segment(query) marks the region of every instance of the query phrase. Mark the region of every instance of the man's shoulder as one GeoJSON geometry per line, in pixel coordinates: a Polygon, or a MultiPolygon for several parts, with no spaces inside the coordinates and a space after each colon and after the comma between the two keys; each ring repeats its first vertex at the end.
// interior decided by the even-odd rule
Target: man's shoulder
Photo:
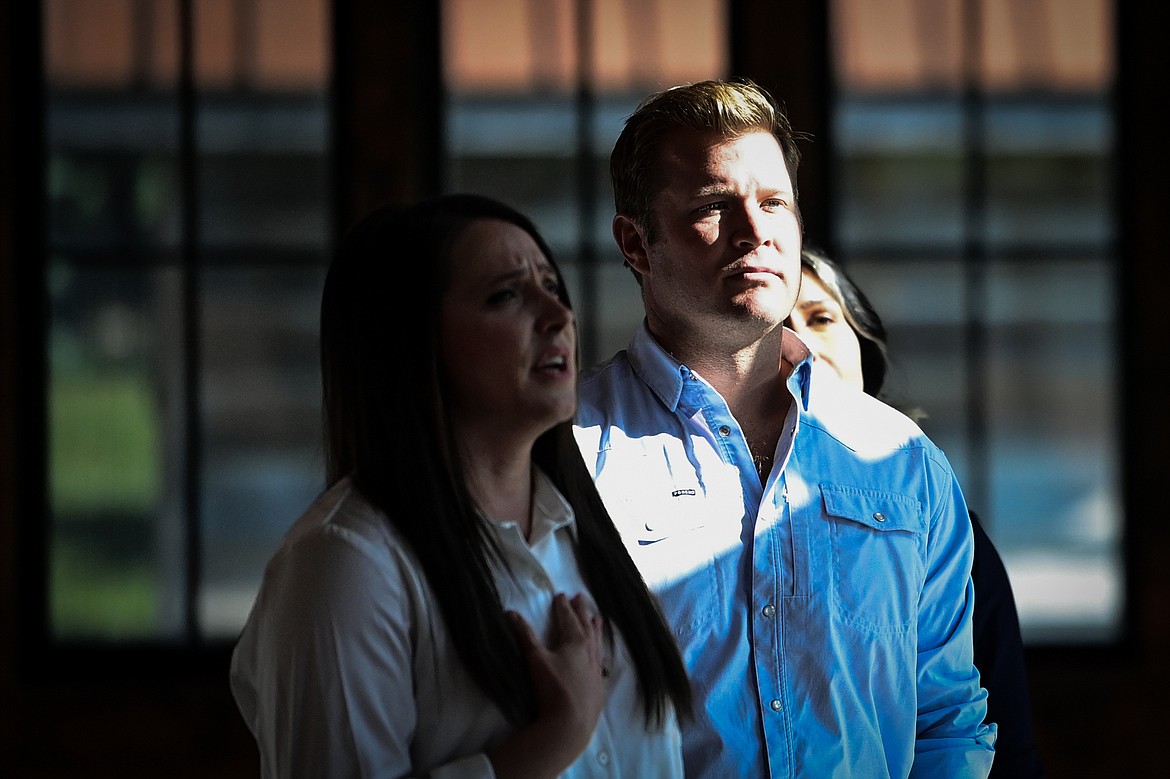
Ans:
{"type": "Polygon", "coordinates": [[[886,403],[842,382],[827,372],[814,372],[805,425],[828,435],[840,443],[855,451],[884,450],[912,447],[937,448],[913,419],[886,403]]]}
{"type": "MultiPolygon", "coordinates": [[[[934,516],[939,508],[948,502],[951,488],[957,483],[954,471],[945,453],[906,414],[854,388],[842,385],[839,389],[811,393],[809,409],[796,436],[796,454],[790,466],[807,480],[837,496],[852,496],[850,505],[869,506],[857,496],[878,496],[883,502],[895,494],[917,501],[925,516],[934,516]]],[[[873,509],[867,507],[861,516],[869,516],[873,509]]],[[[963,511],[964,526],[969,524],[963,511]]]]}
{"type": "Polygon", "coordinates": [[[672,386],[669,377],[659,375],[652,386],[625,352],[619,352],[611,358],[585,371],[580,377],[578,391],[578,404],[574,428],[578,443],[584,452],[595,452],[619,445],[624,441],[635,441],[676,430],[672,424],[674,404],[677,400],[677,386],[672,386]]]}
{"type": "Polygon", "coordinates": [[[607,359],[603,360],[584,369],[580,372],[579,381],[583,388],[601,382],[627,377],[631,370],[631,366],[627,350],[620,350],[607,359]]]}
{"type": "Polygon", "coordinates": [[[623,350],[618,352],[611,357],[584,370],[579,376],[578,387],[578,417],[594,421],[604,417],[625,399],[629,397],[632,388],[643,383],[637,378],[630,361],[627,352],[623,350]]]}

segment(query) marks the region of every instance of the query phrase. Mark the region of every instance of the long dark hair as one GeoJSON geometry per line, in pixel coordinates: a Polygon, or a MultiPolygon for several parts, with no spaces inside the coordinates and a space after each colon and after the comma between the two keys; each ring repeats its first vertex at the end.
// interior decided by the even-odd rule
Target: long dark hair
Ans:
{"type": "MultiPolygon", "coordinates": [[[[562,303],[572,306],[551,250],[529,219],[503,203],[479,195],[455,194],[433,198],[405,208],[381,208],[364,217],[345,237],[327,273],[321,308],[321,353],[327,480],[330,486],[347,475],[371,504],[382,512],[413,549],[435,596],[460,659],[478,684],[515,725],[531,720],[535,706],[527,668],[507,621],[493,575],[496,566],[508,566],[468,490],[449,421],[449,390],[439,342],[441,300],[450,278],[450,247],[463,230],[479,219],[499,220],[520,227],[532,237],[557,272],[562,303]]],[[[533,460],[573,506],[577,530],[575,550],[581,574],[605,620],[622,634],[638,676],[647,724],[662,722],[668,697],[682,715],[690,711],[690,690],[683,664],[664,618],[625,549],[584,464],[572,433],[572,422],[566,421],[545,432],[534,445],[533,460]]]]}

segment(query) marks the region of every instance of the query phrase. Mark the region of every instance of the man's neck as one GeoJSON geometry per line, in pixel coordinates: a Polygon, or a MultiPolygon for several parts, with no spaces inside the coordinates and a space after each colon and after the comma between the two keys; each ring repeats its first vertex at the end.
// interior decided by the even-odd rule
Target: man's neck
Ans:
{"type": "Polygon", "coordinates": [[[792,400],[787,388],[787,380],[794,366],[783,357],[784,327],[777,327],[762,338],[745,344],[736,344],[726,339],[720,340],[677,339],[668,343],[660,342],[669,353],[701,376],[722,396],[742,430],[762,481],[766,479],[772,467],[772,461],[792,400]]]}
{"type": "Polygon", "coordinates": [[[734,340],[729,332],[714,334],[677,333],[672,337],[665,337],[651,328],[651,333],[663,348],[677,360],[696,372],[715,388],[727,402],[733,413],[737,415],[740,405],[751,406],[751,400],[783,390],[792,366],[783,360],[783,327],[779,326],[752,340],[734,340]]]}

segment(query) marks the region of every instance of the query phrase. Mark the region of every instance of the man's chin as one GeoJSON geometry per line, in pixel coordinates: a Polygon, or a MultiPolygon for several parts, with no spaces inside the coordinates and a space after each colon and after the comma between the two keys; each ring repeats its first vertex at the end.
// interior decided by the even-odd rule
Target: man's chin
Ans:
{"type": "Polygon", "coordinates": [[[790,314],[794,305],[794,301],[787,299],[780,299],[776,296],[767,296],[756,294],[739,296],[731,301],[736,318],[746,322],[750,321],[769,328],[781,325],[790,314]]]}

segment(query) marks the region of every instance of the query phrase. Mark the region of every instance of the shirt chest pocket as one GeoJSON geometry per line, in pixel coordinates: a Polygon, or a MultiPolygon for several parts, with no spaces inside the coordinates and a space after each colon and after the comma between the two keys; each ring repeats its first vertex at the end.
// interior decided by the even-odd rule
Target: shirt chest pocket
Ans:
{"type": "Polygon", "coordinates": [[[673,439],[667,440],[643,441],[640,446],[607,450],[596,485],[635,563],[649,587],[659,595],[668,618],[685,647],[691,636],[706,629],[726,612],[725,597],[733,591],[735,566],[727,561],[738,559],[744,515],[743,498],[737,470],[714,459],[702,462],[701,471],[673,439]]]}
{"type": "Polygon", "coordinates": [[[835,614],[845,622],[866,633],[904,633],[914,623],[925,574],[926,530],[924,513],[920,502],[915,498],[898,493],[842,485],[822,484],[821,490],[831,549],[832,602],[835,614]]]}

